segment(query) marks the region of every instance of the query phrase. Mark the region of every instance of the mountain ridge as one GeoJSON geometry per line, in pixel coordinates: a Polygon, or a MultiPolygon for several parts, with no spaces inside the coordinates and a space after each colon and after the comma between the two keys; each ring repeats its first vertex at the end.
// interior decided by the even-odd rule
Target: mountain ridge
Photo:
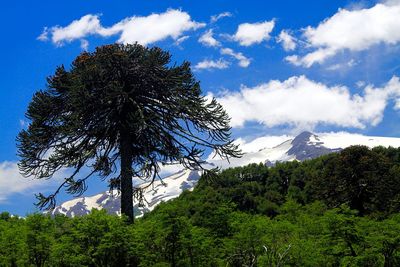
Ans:
{"type": "MultiPolygon", "coordinates": [[[[316,134],[306,131],[283,142],[258,149],[249,150],[240,158],[232,158],[229,162],[225,160],[208,158],[205,164],[205,168],[217,166],[222,169],[247,165],[251,163],[263,163],[268,166],[272,166],[279,162],[291,161],[295,160],[302,161],[315,158],[326,154],[338,152],[343,149],[351,145],[366,145],[370,147],[379,146],[400,146],[400,138],[380,137],[367,136],[344,133],[328,133],[316,134]]],[[[167,201],[178,196],[185,190],[192,190],[201,176],[201,171],[189,170],[182,168],[163,177],[163,182],[157,180],[149,190],[145,191],[145,197],[146,201],[142,207],[136,203],[134,208],[136,217],[142,216],[146,212],[151,211],[156,206],[163,201],[167,201]]],[[[88,214],[93,208],[100,209],[105,208],[109,214],[120,214],[120,207],[119,198],[117,192],[106,191],[96,195],[77,198],[63,203],[55,208],[51,213],[54,214],[63,214],[69,216],[78,216],[88,214]]]]}

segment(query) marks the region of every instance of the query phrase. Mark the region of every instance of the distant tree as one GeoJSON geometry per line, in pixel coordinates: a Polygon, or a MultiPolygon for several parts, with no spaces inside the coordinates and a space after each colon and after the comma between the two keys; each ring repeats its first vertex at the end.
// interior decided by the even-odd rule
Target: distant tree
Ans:
{"type": "Polygon", "coordinates": [[[10,213],[8,212],[1,212],[0,215],[0,220],[4,220],[6,221],[10,219],[11,217],[10,213]]]}
{"type": "Polygon", "coordinates": [[[115,44],[98,47],[93,53],[84,52],[74,60],[69,71],[62,66],[57,68],[55,74],[47,79],[47,89],[35,93],[25,116],[30,120],[29,129],[21,131],[17,139],[20,159],[19,167],[22,174],[40,179],[52,178],[56,172],[63,168],[73,169],[72,175],[66,177],[53,194],[46,196],[39,193],[37,205],[41,208],[55,208],[57,194],[64,187],[69,194],[81,195],[87,188],[86,182],[89,177],[96,175],[109,181],[110,189],[119,189],[121,193],[121,212],[133,220],[133,195],[139,202],[143,202],[143,188],[134,188],[132,182],[134,176],[149,181],[148,186],[158,178],[160,164],[179,163],[190,169],[202,168],[201,157],[205,149],[211,149],[223,157],[240,156],[237,146],[233,144],[230,135],[229,117],[220,104],[214,99],[209,99],[201,94],[200,85],[191,72],[190,63],[185,61],[181,65],[171,64],[171,54],[158,48],[147,48],[138,44],[130,45],[115,44]],[[88,166],[90,171],[82,176],[82,170],[88,166]],[[118,171],[120,164],[120,173],[115,178],[111,176],[118,171]]]}

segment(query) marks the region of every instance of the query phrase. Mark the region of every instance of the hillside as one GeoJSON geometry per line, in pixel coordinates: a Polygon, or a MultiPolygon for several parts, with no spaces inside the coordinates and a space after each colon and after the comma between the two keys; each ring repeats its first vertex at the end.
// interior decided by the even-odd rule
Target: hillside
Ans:
{"type": "Polygon", "coordinates": [[[186,191],[175,199],[160,204],[133,224],[127,224],[124,217],[108,215],[105,210],[100,211],[94,210],[86,216],[69,217],[62,215],[52,216],[32,213],[25,218],[12,217],[6,213],[0,214],[0,266],[25,266],[33,262],[40,266],[228,266],[400,266],[400,254],[400,149],[379,147],[371,149],[365,146],[353,146],[340,151],[302,162],[295,161],[278,163],[272,168],[261,163],[226,169],[210,180],[202,177],[193,191],[186,191]]]}
{"type": "MultiPolygon", "coordinates": [[[[337,152],[352,145],[364,145],[369,147],[384,146],[400,147],[400,138],[376,137],[345,133],[329,133],[315,134],[308,132],[304,132],[294,137],[287,136],[267,137],[262,137],[245,144],[241,147],[245,153],[243,157],[231,159],[230,161],[220,160],[211,156],[207,159],[206,168],[219,167],[223,169],[234,167],[243,166],[253,163],[262,163],[268,166],[273,166],[278,162],[295,161],[293,160],[301,161],[314,158],[334,152],[337,152]]],[[[162,173],[163,183],[157,181],[152,188],[145,192],[145,197],[146,201],[144,206],[135,205],[135,212],[136,216],[141,216],[146,212],[153,210],[159,203],[178,197],[185,190],[192,190],[197,183],[201,175],[201,171],[193,171],[184,169],[177,166],[170,170],[163,168],[162,173]]],[[[100,209],[105,208],[110,214],[119,214],[120,208],[120,201],[116,191],[112,192],[106,191],[96,195],[77,198],[63,203],[55,208],[52,213],[55,214],[64,214],[68,216],[83,215],[88,214],[93,208],[100,209]]]]}

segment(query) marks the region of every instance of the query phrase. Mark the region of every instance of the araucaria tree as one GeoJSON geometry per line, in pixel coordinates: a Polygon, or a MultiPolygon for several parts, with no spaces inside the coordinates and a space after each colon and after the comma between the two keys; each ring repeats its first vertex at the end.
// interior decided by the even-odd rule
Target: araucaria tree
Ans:
{"type": "Polygon", "coordinates": [[[47,196],[41,194],[37,195],[39,208],[55,208],[57,194],[63,189],[74,195],[81,195],[87,188],[87,179],[93,176],[108,180],[110,188],[121,190],[121,212],[133,220],[133,197],[142,202],[144,186],[133,186],[133,176],[148,181],[147,187],[157,179],[161,164],[181,164],[190,169],[202,168],[202,154],[207,149],[211,149],[223,157],[240,156],[237,146],[233,144],[230,135],[229,117],[220,104],[214,99],[210,99],[202,95],[199,83],[192,74],[189,62],[184,62],[180,65],[171,64],[171,54],[158,48],[147,48],[138,44],[130,45],[115,44],[98,47],[93,53],[83,52],[73,62],[69,70],[62,66],[57,68],[54,75],[47,78],[47,89],[36,92],[27,110],[26,116],[31,122],[26,130],[22,130],[17,138],[20,170],[23,175],[43,179],[51,178],[63,168],[68,174],[54,193],[47,196]]]}

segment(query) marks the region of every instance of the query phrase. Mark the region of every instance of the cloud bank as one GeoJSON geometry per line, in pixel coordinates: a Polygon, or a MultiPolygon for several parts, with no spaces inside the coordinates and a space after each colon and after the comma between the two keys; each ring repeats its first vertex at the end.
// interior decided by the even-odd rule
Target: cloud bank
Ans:
{"type": "Polygon", "coordinates": [[[380,88],[369,85],[364,88],[362,95],[352,94],[346,86],[330,86],[310,80],[304,76],[295,76],[283,81],[273,80],[252,88],[243,86],[239,92],[226,92],[217,98],[231,117],[231,127],[242,127],[247,122],[255,121],[268,127],[285,126],[307,129],[311,129],[318,125],[358,128],[362,129],[368,126],[375,126],[382,121],[385,108],[386,108],[390,99],[396,101],[395,109],[400,109],[400,81],[398,77],[394,77],[380,88]]]}

